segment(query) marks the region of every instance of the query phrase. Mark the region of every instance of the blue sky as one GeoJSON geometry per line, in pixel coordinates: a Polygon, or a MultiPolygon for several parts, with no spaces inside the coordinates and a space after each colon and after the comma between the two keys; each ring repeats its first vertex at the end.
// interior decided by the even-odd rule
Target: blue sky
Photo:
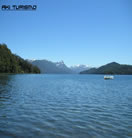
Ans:
{"type": "Polygon", "coordinates": [[[6,43],[13,53],[15,53],[26,59],[47,59],[53,61],[58,61],[63,60],[68,66],[78,64],[86,64],[94,66],[98,66],[114,61],[125,64],[132,64],[132,0],[0,0],[0,6],[4,4],[16,5],[21,4],[27,5],[28,4],[37,4],[38,8],[37,11],[0,11],[0,43],[6,43]]]}

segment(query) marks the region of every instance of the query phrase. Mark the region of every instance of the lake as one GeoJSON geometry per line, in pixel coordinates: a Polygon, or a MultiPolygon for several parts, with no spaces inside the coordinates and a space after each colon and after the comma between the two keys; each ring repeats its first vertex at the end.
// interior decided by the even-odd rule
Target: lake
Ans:
{"type": "Polygon", "coordinates": [[[35,75],[37,74],[11,75],[5,75],[3,73],[0,77],[0,138],[17,137],[31,137],[36,138],[40,137],[47,138],[128,138],[132,137],[132,76],[122,75],[123,76],[117,75],[114,80],[104,80],[102,75],[47,75],[43,74],[35,75]]]}

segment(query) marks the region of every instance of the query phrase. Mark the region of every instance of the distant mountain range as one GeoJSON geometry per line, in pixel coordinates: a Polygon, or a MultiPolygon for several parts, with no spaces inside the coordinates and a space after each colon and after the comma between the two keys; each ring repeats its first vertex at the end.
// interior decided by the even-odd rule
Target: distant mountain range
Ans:
{"type": "Polygon", "coordinates": [[[29,62],[33,65],[37,66],[40,69],[41,73],[50,74],[73,74],[77,73],[84,74],[132,74],[132,65],[125,65],[114,62],[112,62],[108,64],[102,66],[98,68],[94,68],[87,65],[75,65],[70,67],[66,66],[64,62],[62,61],[58,62],[54,62],[46,60],[26,60],[29,62]]]}
{"type": "Polygon", "coordinates": [[[27,61],[36,66],[40,69],[41,73],[52,74],[67,74],[80,73],[82,71],[90,69],[91,68],[86,65],[77,65],[69,67],[65,65],[66,64],[62,61],[58,62],[54,62],[46,60],[38,60],[32,59],[34,60],[27,60],[27,61]]]}
{"type": "Polygon", "coordinates": [[[54,62],[46,60],[29,60],[27,61],[34,65],[38,67],[40,69],[41,73],[52,74],[67,74],[74,73],[71,69],[66,66],[63,61],[58,62],[54,62]]]}
{"type": "Polygon", "coordinates": [[[132,74],[132,65],[125,65],[114,62],[107,64],[98,68],[91,68],[91,69],[80,72],[80,74],[129,74],[127,75],[132,74]]]}
{"type": "Polygon", "coordinates": [[[82,72],[82,71],[91,69],[93,67],[91,67],[87,65],[82,65],[78,64],[80,65],[75,65],[70,67],[70,68],[73,72],[78,73],[82,72]]]}
{"type": "Polygon", "coordinates": [[[132,76],[132,65],[127,65],[121,64],[114,62],[104,65],[98,68],[93,68],[87,65],[75,65],[70,67],[66,66],[64,62],[62,61],[58,62],[54,62],[46,60],[25,60],[17,55],[13,54],[8,48],[6,44],[0,44],[0,73],[39,73],[56,74],[70,74],[74,73],[87,74],[129,74],[127,75],[131,74],[132,76]]]}

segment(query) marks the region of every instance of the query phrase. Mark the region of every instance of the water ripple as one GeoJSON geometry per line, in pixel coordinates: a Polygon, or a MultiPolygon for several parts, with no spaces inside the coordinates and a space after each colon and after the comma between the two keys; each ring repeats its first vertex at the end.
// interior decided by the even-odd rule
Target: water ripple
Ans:
{"type": "Polygon", "coordinates": [[[115,80],[111,81],[104,81],[102,75],[6,75],[1,77],[0,78],[0,137],[33,137],[56,138],[112,138],[128,138],[132,137],[132,92],[131,94],[132,86],[132,76],[117,76],[115,80]]]}

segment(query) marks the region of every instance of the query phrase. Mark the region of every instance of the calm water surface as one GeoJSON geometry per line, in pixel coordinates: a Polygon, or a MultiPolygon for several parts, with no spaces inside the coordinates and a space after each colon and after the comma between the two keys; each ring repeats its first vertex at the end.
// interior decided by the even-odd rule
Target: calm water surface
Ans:
{"type": "Polygon", "coordinates": [[[47,138],[128,138],[132,137],[132,76],[115,76],[115,80],[104,80],[102,75],[43,75],[0,75],[0,138],[9,137],[31,137],[36,138],[40,137],[47,138]]]}

